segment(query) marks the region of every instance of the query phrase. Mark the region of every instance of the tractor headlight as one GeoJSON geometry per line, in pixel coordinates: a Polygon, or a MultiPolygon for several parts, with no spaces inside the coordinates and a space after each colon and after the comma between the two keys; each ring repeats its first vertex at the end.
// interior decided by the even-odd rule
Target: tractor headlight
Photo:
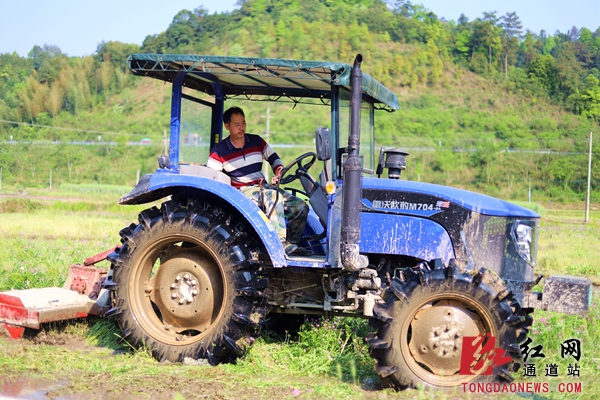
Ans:
{"type": "Polygon", "coordinates": [[[518,220],[513,224],[512,237],[518,254],[522,258],[529,264],[533,266],[536,264],[537,254],[538,235],[537,222],[533,220],[524,221],[518,220]]]}

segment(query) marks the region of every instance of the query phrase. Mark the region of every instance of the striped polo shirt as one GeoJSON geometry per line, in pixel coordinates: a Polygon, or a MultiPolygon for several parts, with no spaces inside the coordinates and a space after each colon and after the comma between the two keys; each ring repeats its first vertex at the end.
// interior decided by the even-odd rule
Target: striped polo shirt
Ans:
{"type": "Polygon", "coordinates": [[[259,183],[260,179],[265,179],[262,169],[262,164],[263,160],[268,161],[274,171],[279,166],[283,166],[281,159],[259,135],[245,133],[245,145],[241,148],[235,148],[228,137],[215,145],[210,154],[208,159],[207,166],[213,169],[226,173],[231,179],[231,185],[237,188],[244,186],[254,185],[259,183]]]}

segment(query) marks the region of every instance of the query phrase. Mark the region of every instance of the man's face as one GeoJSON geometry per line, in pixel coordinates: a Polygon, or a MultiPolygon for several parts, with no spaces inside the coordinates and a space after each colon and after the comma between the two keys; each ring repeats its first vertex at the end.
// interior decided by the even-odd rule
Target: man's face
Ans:
{"type": "Polygon", "coordinates": [[[225,127],[227,131],[229,131],[231,137],[236,140],[240,140],[243,139],[246,129],[246,122],[244,116],[241,114],[232,114],[231,118],[229,123],[225,123],[225,127]]]}

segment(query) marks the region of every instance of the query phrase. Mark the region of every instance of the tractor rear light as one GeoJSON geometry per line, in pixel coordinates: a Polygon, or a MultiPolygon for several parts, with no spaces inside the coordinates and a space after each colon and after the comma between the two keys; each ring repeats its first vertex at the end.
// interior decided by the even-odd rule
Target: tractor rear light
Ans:
{"type": "Polygon", "coordinates": [[[329,195],[334,193],[336,189],[336,185],[334,181],[327,181],[325,186],[325,190],[328,195],[329,195]]]}
{"type": "Polygon", "coordinates": [[[512,230],[512,236],[518,255],[531,265],[535,265],[537,256],[537,240],[538,242],[537,234],[538,230],[535,221],[525,221],[517,220],[514,224],[512,230]]]}

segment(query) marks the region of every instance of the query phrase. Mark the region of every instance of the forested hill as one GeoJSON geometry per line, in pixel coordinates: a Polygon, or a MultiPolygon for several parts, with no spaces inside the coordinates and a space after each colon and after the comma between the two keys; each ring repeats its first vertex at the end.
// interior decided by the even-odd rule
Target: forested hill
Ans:
{"type": "MultiPolygon", "coordinates": [[[[450,176],[462,179],[461,185],[489,188],[494,180],[493,168],[503,166],[496,156],[503,149],[547,150],[562,153],[583,154],[586,150],[588,132],[597,129],[600,116],[600,27],[574,27],[566,33],[529,32],[515,13],[500,15],[491,11],[472,21],[463,16],[457,21],[444,21],[420,5],[407,1],[385,2],[381,0],[245,0],[232,12],[210,15],[204,7],[179,11],[166,31],[147,37],[141,45],[110,41],[99,44],[95,55],[83,58],[68,57],[61,52],[60,43],[35,46],[25,59],[15,54],[0,54],[0,142],[11,139],[95,140],[99,132],[121,141],[143,137],[161,137],[166,119],[168,94],[156,84],[135,78],[126,70],[125,59],[132,52],[216,54],[223,55],[327,60],[350,63],[358,52],[364,55],[364,70],[399,94],[401,111],[379,118],[378,139],[380,145],[400,145],[417,148],[436,144],[438,156],[420,158],[421,168],[410,173],[427,174],[443,183],[457,184],[450,176]],[[478,149],[468,160],[444,153],[458,149],[478,149]]],[[[549,182],[554,182],[566,190],[581,193],[584,166],[567,174],[564,170],[575,162],[558,157],[545,162],[545,169],[538,165],[525,166],[550,195],[549,182]]],[[[277,125],[280,132],[296,132],[299,127],[289,127],[282,119],[277,125]]],[[[8,156],[0,150],[0,161],[10,173],[8,156]]],[[[515,162],[505,159],[507,167],[515,162]]]]}

